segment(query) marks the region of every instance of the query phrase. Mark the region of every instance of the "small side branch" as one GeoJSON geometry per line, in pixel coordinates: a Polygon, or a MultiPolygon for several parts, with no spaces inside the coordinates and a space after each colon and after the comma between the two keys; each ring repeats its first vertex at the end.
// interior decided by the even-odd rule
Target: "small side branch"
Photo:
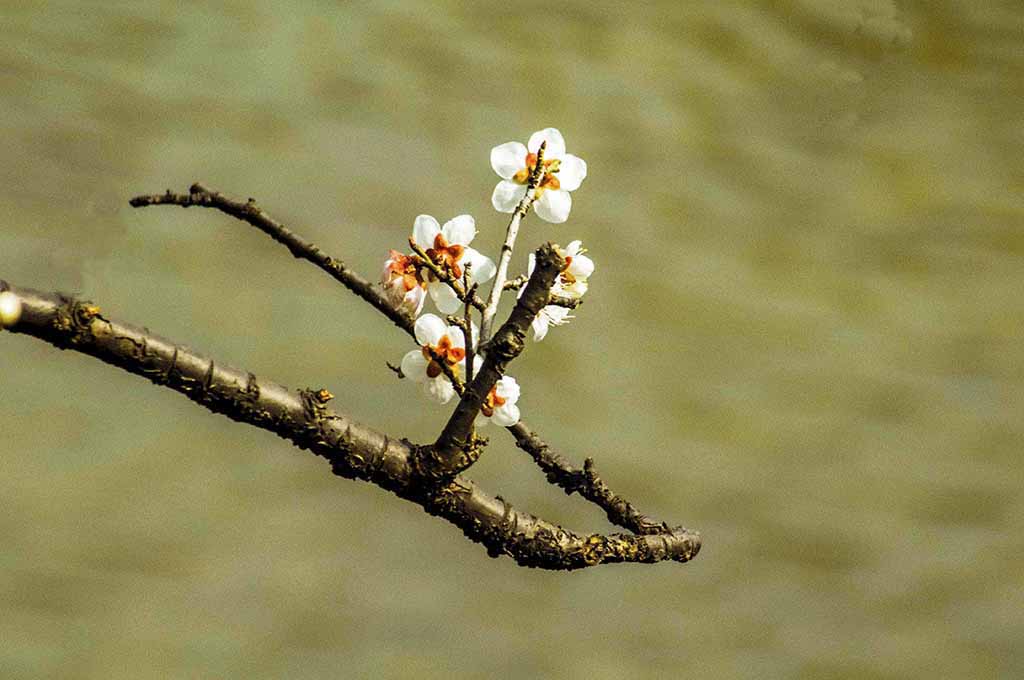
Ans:
{"type": "Polygon", "coordinates": [[[521,275],[505,281],[503,288],[504,291],[512,291],[510,290],[518,291],[521,287],[525,285],[528,279],[527,275],[521,275]]]}
{"type": "Polygon", "coordinates": [[[415,320],[405,312],[395,308],[374,285],[346,267],[343,262],[327,255],[311,242],[307,242],[259,208],[254,199],[243,202],[233,200],[196,182],[190,188],[188,194],[175,193],[169,190],[162,194],[136,196],[128,202],[134,208],[161,205],[174,205],[184,207],[196,206],[216,209],[256,227],[289,249],[293,256],[313,263],[347,288],[374,307],[407,333],[412,334],[415,320]]]}
{"type": "Polygon", "coordinates": [[[464,302],[462,322],[460,326],[463,333],[466,352],[466,383],[471,383],[474,376],[475,344],[476,340],[473,333],[472,312],[471,300],[475,299],[478,283],[469,284],[470,263],[466,263],[463,273],[463,284],[467,289],[467,298],[464,302]]]}
{"type": "Polygon", "coordinates": [[[515,438],[517,446],[528,453],[546,475],[549,482],[562,488],[568,496],[575,493],[603,509],[611,523],[639,535],[654,535],[673,532],[678,530],[662,522],[658,522],[642,514],[628,501],[612,492],[605,482],[597,475],[592,458],[587,458],[582,469],[575,467],[551,449],[549,445],[521,422],[507,428],[515,438]]]}
{"type": "Polygon", "coordinates": [[[70,297],[1,284],[19,296],[23,308],[19,322],[9,330],[38,338],[62,349],[69,349],[92,356],[182,394],[211,411],[272,432],[328,460],[335,475],[369,481],[423,507],[429,513],[458,526],[470,540],[483,544],[491,556],[508,555],[522,566],[567,570],[615,562],[689,561],[700,551],[700,535],[680,528],[662,534],[578,534],[518,510],[499,497],[489,495],[461,475],[440,486],[417,475],[418,445],[380,433],[328,408],[332,396],[327,390],[293,390],[215,361],[140,328],[106,318],[98,306],[70,297]]]}
{"type": "Polygon", "coordinates": [[[583,300],[581,297],[571,297],[552,294],[549,298],[548,305],[563,307],[569,309],[575,309],[581,305],[583,300]]]}

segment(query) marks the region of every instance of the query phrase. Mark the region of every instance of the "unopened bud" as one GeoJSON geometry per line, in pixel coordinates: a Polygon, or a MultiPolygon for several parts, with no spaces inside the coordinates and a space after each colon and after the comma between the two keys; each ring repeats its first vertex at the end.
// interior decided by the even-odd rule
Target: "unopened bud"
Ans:
{"type": "Polygon", "coordinates": [[[10,291],[0,292],[0,327],[12,327],[19,321],[22,311],[22,303],[19,297],[14,293],[10,291]]]}

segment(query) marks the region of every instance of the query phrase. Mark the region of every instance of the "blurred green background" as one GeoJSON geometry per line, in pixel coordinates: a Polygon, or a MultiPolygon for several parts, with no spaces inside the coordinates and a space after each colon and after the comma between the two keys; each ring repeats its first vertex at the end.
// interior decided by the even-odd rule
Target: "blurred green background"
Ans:
{"type": "MultiPolygon", "coordinates": [[[[447,416],[387,370],[412,344],[381,316],[255,230],[212,211],[127,207],[128,197],[202,181],[232,196],[257,198],[265,209],[363,273],[376,277],[389,247],[403,247],[416,214],[476,216],[480,250],[496,252],[506,220],[491,209],[490,147],[556,125],[591,171],[564,226],[528,219],[520,243],[583,238],[597,264],[586,303],[571,326],[556,330],[514,364],[526,420],[575,462],[592,455],[609,483],[647,513],[703,531],[706,547],[692,565],[610,566],[569,574],[525,570],[466,541],[458,531],[370,485],[333,478],[325,462],[99,362],[23,336],[0,335],[0,542],[0,678],[417,677],[1007,678],[1024,676],[1024,418],[1024,8],[1018,1],[564,2],[560,3],[366,2],[6,2],[0,4],[0,276],[19,285],[80,294],[125,319],[285,385],[330,388],[338,408],[377,428],[423,442],[447,416]]],[[[610,530],[599,511],[554,489],[501,432],[471,476],[520,507],[581,531],[610,530]]]]}

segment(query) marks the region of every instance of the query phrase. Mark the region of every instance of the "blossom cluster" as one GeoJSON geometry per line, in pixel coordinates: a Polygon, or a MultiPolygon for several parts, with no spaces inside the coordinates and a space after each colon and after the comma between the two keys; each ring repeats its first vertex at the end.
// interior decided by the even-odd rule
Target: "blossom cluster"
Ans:
{"type": "MultiPolygon", "coordinates": [[[[428,295],[440,314],[449,315],[472,309],[466,298],[474,288],[495,278],[498,269],[493,260],[470,247],[477,234],[474,217],[460,214],[441,225],[433,216],[422,214],[414,219],[411,240],[413,254],[391,249],[382,271],[381,286],[392,305],[416,317],[414,336],[419,347],[403,356],[399,374],[421,385],[425,395],[441,403],[448,403],[456,393],[452,380],[463,381],[467,375],[467,360],[480,342],[478,327],[467,316],[463,326],[451,325],[435,314],[421,314],[428,295]]],[[[567,153],[563,137],[556,128],[547,128],[533,133],[525,145],[514,141],[495,146],[490,153],[491,167],[500,178],[492,194],[491,203],[498,212],[525,214],[531,208],[542,220],[557,224],[567,221],[573,203],[570,193],[579,188],[587,173],[587,165],[581,158],[567,153]]],[[[570,301],[579,299],[586,292],[594,264],[578,239],[559,251],[566,263],[550,290],[554,297],[570,301]]],[[[509,375],[500,377],[483,402],[476,424],[514,425],[519,419],[520,385],[509,375]]],[[[571,317],[564,303],[545,306],[532,323],[533,339],[542,340],[552,326],[564,325],[571,317]]],[[[475,374],[484,362],[479,352],[472,359],[475,374]]],[[[527,274],[532,274],[536,263],[531,252],[527,265],[527,274]]],[[[493,286],[504,286],[505,281],[497,280],[493,286]]]]}

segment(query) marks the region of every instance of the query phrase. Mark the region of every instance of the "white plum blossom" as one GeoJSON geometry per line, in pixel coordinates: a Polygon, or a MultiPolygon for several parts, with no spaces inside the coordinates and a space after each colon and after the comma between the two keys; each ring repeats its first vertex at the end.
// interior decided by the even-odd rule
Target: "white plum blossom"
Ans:
{"type": "Polygon", "coordinates": [[[565,324],[574,317],[569,314],[569,308],[556,305],[549,305],[542,308],[533,321],[531,325],[534,341],[542,341],[548,332],[549,327],[561,325],[565,324]]]}
{"type": "MultiPolygon", "coordinates": [[[[460,215],[446,222],[442,228],[433,216],[419,215],[414,222],[413,239],[437,266],[447,271],[454,277],[461,280],[465,264],[470,264],[469,279],[480,283],[488,281],[496,274],[496,268],[492,260],[469,246],[476,234],[475,221],[470,215],[460,215]]],[[[427,289],[436,306],[442,313],[451,314],[459,310],[462,304],[449,285],[427,271],[427,289]]]]}
{"type": "Polygon", "coordinates": [[[492,168],[503,179],[496,186],[492,195],[492,204],[497,211],[511,214],[525,195],[530,174],[537,164],[537,152],[542,142],[546,142],[543,164],[543,173],[536,191],[536,200],[533,205],[538,216],[551,223],[561,223],[566,221],[570,213],[572,202],[570,192],[578,188],[587,174],[587,165],[582,159],[565,151],[565,142],[560,132],[554,128],[547,128],[533,133],[525,146],[519,142],[508,142],[492,148],[490,157],[492,168]]]}
{"type": "Polygon", "coordinates": [[[475,421],[478,426],[485,425],[490,422],[503,427],[510,427],[520,421],[520,411],[516,403],[520,395],[520,387],[515,379],[510,376],[504,376],[497,381],[488,394],[481,406],[481,410],[475,421]]]}
{"type": "Polygon", "coordinates": [[[422,278],[422,261],[416,255],[406,255],[392,249],[383,269],[381,282],[386,296],[391,303],[397,308],[408,310],[413,316],[417,316],[421,311],[426,295],[427,281],[422,278]]]}
{"type": "MultiPolygon", "coordinates": [[[[588,286],[588,279],[594,270],[594,262],[583,253],[587,252],[580,240],[574,240],[564,249],[558,247],[558,251],[566,261],[566,265],[556,279],[551,289],[551,294],[572,298],[580,298],[586,293],[588,286]]],[[[569,314],[570,309],[557,305],[548,305],[542,308],[531,324],[534,341],[543,340],[550,327],[566,324],[574,317],[569,314]]],[[[528,274],[532,276],[535,266],[535,255],[531,253],[528,260],[528,274]]],[[[525,289],[525,285],[519,291],[520,297],[525,289]]]]}
{"type": "MultiPolygon", "coordinates": [[[[465,367],[466,351],[463,333],[459,327],[446,325],[442,319],[435,315],[427,313],[417,318],[414,329],[416,340],[421,347],[406,354],[401,363],[402,374],[420,384],[426,395],[442,403],[447,403],[455,394],[454,387],[442,369],[440,361],[445,363],[457,377],[462,377],[465,367]]],[[[477,329],[472,327],[472,336],[477,337],[477,329]]]]}
{"type": "MultiPolygon", "coordinates": [[[[574,240],[564,249],[558,249],[566,262],[566,266],[559,275],[555,284],[558,288],[558,293],[569,297],[578,298],[584,295],[588,287],[588,279],[594,270],[594,263],[586,254],[587,250],[583,248],[581,240],[574,240]]],[[[531,252],[529,270],[532,275],[534,263],[534,256],[531,252]]]]}

